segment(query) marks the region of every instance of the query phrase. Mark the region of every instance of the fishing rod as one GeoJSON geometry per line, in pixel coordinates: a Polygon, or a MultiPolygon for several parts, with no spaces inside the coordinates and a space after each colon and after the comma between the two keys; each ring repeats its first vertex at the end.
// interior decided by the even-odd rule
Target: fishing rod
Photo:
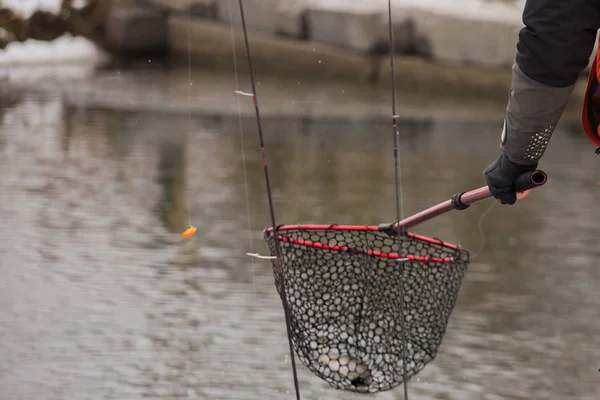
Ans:
{"type": "MultiPolygon", "coordinates": [[[[388,0],[388,24],[390,64],[391,84],[392,129],[393,143],[394,169],[395,200],[396,210],[396,221],[400,221],[401,216],[400,193],[401,184],[399,182],[400,177],[399,168],[399,140],[398,117],[396,109],[395,50],[392,16],[392,9],[391,0],[388,0]]],[[[404,399],[408,400],[407,371],[407,364],[408,360],[407,353],[407,333],[405,317],[404,290],[404,283],[402,279],[400,282],[399,305],[401,315],[399,319],[400,323],[402,346],[402,378],[404,394],[404,399]]],[[[401,242],[401,237],[403,233],[403,227],[399,224],[397,229],[395,230],[399,245],[401,242]]],[[[397,253],[400,254],[400,248],[397,253]]]]}
{"type": "MultiPolygon", "coordinates": [[[[244,36],[246,53],[247,57],[251,85],[252,87],[252,95],[255,112],[263,166],[267,195],[272,226],[276,226],[272,195],[268,171],[265,146],[264,141],[256,88],[250,50],[247,30],[242,0],[238,0],[244,36]]],[[[277,242],[274,247],[276,271],[279,281],[278,289],[282,302],[286,324],[290,356],[291,360],[296,399],[300,400],[300,393],[294,353],[292,336],[290,315],[286,292],[283,261],[279,244],[277,242]]]]}

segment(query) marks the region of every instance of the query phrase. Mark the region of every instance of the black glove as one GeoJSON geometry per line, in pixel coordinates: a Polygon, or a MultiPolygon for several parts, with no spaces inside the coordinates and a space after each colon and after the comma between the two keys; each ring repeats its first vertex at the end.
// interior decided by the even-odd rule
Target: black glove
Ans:
{"type": "Polygon", "coordinates": [[[485,178],[487,184],[493,197],[500,200],[501,204],[506,204],[513,205],[516,201],[516,193],[514,189],[514,185],[517,177],[523,173],[535,170],[539,164],[524,165],[511,162],[506,155],[502,154],[498,159],[491,164],[484,170],[485,178]]]}

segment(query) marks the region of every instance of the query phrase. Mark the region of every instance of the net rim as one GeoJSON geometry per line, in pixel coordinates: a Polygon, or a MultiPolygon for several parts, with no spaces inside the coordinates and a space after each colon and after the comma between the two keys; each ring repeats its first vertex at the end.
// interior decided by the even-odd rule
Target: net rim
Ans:
{"type": "MultiPolygon", "coordinates": [[[[288,231],[339,231],[352,231],[375,232],[386,233],[377,226],[363,225],[344,225],[332,224],[328,225],[320,224],[298,224],[296,225],[281,225],[275,228],[269,227],[264,229],[264,234],[269,235],[277,240],[299,245],[335,251],[345,252],[352,250],[345,247],[320,243],[302,239],[294,239],[281,235],[273,235],[274,230],[278,233],[288,231]]],[[[360,251],[370,256],[400,260],[442,263],[453,262],[457,260],[453,257],[443,257],[445,258],[416,256],[411,254],[401,255],[394,253],[387,253],[374,250],[360,251]]],[[[409,232],[403,232],[402,234],[409,238],[429,244],[437,245],[461,253],[464,251],[461,247],[441,240],[409,232]]]]}
{"type": "MultiPolygon", "coordinates": [[[[360,231],[383,232],[378,226],[362,225],[344,225],[332,224],[328,225],[322,224],[298,224],[296,225],[281,225],[275,228],[276,231],[305,230],[323,230],[346,231],[360,231]]],[[[442,241],[442,240],[421,235],[411,232],[402,233],[408,237],[431,244],[436,244],[454,250],[462,250],[461,246],[442,241]]],[[[273,227],[264,228],[264,233],[270,233],[274,231],[273,227]]]]}
{"type": "Polygon", "coordinates": [[[350,252],[354,254],[364,254],[370,256],[402,261],[402,260],[411,261],[431,262],[440,263],[447,263],[455,261],[455,257],[446,257],[442,258],[438,257],[427,257],[408,254],[388,253],[375,250],[363,250],[351,249],[345,246],[329,245],[318,242],[314,242],[309,240],[299,239],[293,239],[279,235],[275,238],[279,240],[293,244],[322,249],[343,252],[350,252]]]}

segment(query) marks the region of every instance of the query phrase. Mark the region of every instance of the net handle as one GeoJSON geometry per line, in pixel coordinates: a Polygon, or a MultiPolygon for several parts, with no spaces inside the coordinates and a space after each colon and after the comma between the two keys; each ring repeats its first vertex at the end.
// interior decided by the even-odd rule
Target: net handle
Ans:
{"type": "MultiPolygon", "coordinates": [[[[467,208],[472,204],[493,197],[487,185],[474,190],[455,194],[452,198],[413,215],[402,220],[398,223],[387,223],[379,225],[379,230],[384,231],[392,231],[397,232],[398,229],[407,229],[445,213],[454,210],[463,210],[467,208]]],[[[546,173],[540,170],[534,170],[534,171],[523,173],[515,180],[515,191],[519,193],[542,186],[546,183],[547,179],[546,173]]]]}

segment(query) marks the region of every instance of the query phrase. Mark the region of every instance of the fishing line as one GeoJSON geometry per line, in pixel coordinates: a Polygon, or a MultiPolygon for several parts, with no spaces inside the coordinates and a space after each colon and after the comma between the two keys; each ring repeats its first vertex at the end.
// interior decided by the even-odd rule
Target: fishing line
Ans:
{"type": "MultiPolygon", "coordinates": [[[[242,0],[238,0],[240,11],[243,30],[251,85],[252,87],[253,101],[255,112],[263,166],[271,221],[273,229],[277,230],[273,205],[265,148],[259,109],[254,76],[251,59],[250,50],[242,0]]],[[[277,270],[280,276],[280,293],[285,317],[289,348],[293,374],[296,396],[297,400],[300,400],[300,395],[295,358],[291,334],[290,319],[284,280],[284,274],[279,241],[275,241],[275,251],[277,270]]]]}
{"type": "Polygon", "coordinates": [[[469,258],[473,259],[477,258],[483,252],[485,245],[485,236],[482,227],[483,222],[485,218],[498,203],[496,202],[492,202],[491,204],[481,216],[478,221],[478,230],[480,234],[481,242],[480,246],[477,252],[469,258]]]}
{"type": "MultiPolygon", "coordinates": [[[[395,62],[394,58],[395,54],[395,50],[392,19],[392,9],[391,0],[388,0],[388,21],[389,35],[390,57],[390,63],[392,102],[392,130],[394,149],[395,194],[396,198],[396,215],[398,224],[402,219],[402,200],[401,177],[399,169],[400,160],[399,159],[399,143],[398,116],[396,110],[396,99],[395,62]]],[[[404,395],[404,399],[408,400],[408,389],[406,372],[407,366],[407,343],[405,317],[404,290],[404,279],[401,279],[399,299],[401,312],[400,325],[402,336],[402,368],[404,395]]],[[[396,231],[398,238],[398,252],[400,252],[400,244],[406,244],[402,237],[405,229],[401,228],[396,231]]]]}
{"type": "MultiPolygon", "coordinates": [[[[242,161],[243,167],[246,202],[248,223],[248,234],[250,246],[250,250],[254,252],[254,246],[252,236],[252,225],[247,174],[247,168],[245,152],[243,128],[240,102],[238,96],[235,95],[238,114],[238,119],[240,135],[242,161]]],[[[228,0],[230,19],[230,29],[232,45],[235,86],[236,89],[234,93],[239,94],[243,94],[248,96],[252,96],[252,94],[243,92],[239,90],[239,83],[236,50],[234,29],[233,24],[233,16],[231,0],[228,0]]],[[[256,294],[255,273],[255,267],[254,258],[251,261],[253,293],[256,294]]]]}
{"type": "MultiPolygon", "coordinates": [[[[188,119],[187,140],[190,140],[192,124],[192,112],[191,108],[192,100],[192,85],[191,62],[191,29],[188,29],[187,40],[188,60],[188,119]]],[[[192,200],[191,189],[192,188],[188,187],[187,194],[189,211],[188,218],[188,224],[190,227],[187,231],[182,234],[185,239],[185,234],[192,228],[191,224],[193,220],[193,209],[194,209],[192,200]]],[[[189,151],[186,151],[184,159],[189,160],[189,151]]],[[[191,6],[188,10],[188,18],[191,18],[191,6]]],[[[189,186],[189,179],[188,184],[189,186]]]]}

